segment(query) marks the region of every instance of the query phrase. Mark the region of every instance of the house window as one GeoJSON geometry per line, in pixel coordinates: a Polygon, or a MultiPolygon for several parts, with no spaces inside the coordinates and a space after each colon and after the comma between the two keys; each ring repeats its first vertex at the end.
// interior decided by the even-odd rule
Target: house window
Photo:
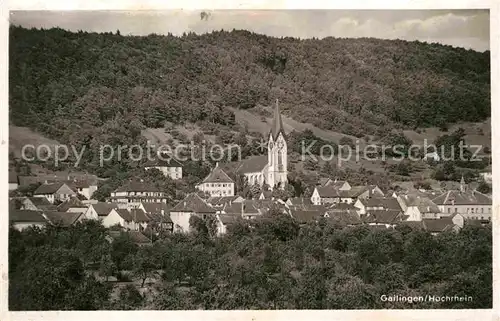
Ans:
{"type": "Polygon", "coordinates": [[[485,213],[484,212],[484,208],[481,208],[481,214],[485,213]]]}
{"type": "Polygon", "coordinates": [[[458,210],[455,206],[455,212],[456,214],[458,210]]]}
{"type": "Polygon", "coordinates": [[[449,207],[447,212],[450,213],[451,213],[451,209],[449,207]]]}

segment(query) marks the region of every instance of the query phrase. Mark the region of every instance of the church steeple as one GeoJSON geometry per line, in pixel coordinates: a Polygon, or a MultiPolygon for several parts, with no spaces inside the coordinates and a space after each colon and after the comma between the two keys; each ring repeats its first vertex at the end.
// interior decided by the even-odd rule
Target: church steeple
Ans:
{"type": "Polygon", "coordinates": [[[270,134],[272,136],[273,140],[276,140],[280,132],[284,135],[285,135],[280,111],[278,101],[278,99],[276,99],[276,103],[274,111],[274,115],[271,129],[270,134]]]}
{"type": "Polygon", "coordinates": [[[460,192],[464,193],[466,191],[466,187],[465,182],[463,175],[462,175],[460,183],[460,192]]]}

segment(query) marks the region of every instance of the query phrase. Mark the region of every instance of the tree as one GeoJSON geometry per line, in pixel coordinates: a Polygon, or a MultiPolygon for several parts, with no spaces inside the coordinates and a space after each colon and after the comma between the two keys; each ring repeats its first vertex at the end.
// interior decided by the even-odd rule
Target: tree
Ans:
{"type": "Polygon", "coordinates": [[[118,294],[118,298],[115,302],[114,305],[117,310],[137,310],[141,306],[144,301],[144,297],[141,294],[133,284],[127,284],[125,287],[121,288],[118,294]]]}
{"type": "Polygon", "coordinates": [[[116,271],[116,266],[112,259],[110,255],[104,255],[101,260],[99,268],[99,271],[100,275],[106,277],[106,281],[108,281],[109,276],[113,276],[116,271]]]}
{"type": "Polygon", "coordinates": [[[99,309],[108,299],[110,289],[103,284],[95,281],[92,277],[87,277],[81,261],[73,251],[59,248],[53,248],[49,246],[28,248],[23,261],[14,271],[10,271],[9,296],[9,309],[14,310],[64,310],[99,309]],[[83,292],[87,296],[82,296],[83,292]]]}
{"type": "Polygon", "coordinates": [[[144,287],[145,281],[149,278],[155,275],[158,268],[158,258],[152,247],[146,246],[140,248],[135,254],[131,254],[127,257],[128,265],[132,267],[133,274],[141,280],[141,287],[144,287]]]}
{"type": "Polygon", "coordinates": [[[492,191],[492,189],[490,185],[488,184],[483,180],[481,180],[477,188],[477,192],[478,191],[484,194],[490,194],[492,191]]]}

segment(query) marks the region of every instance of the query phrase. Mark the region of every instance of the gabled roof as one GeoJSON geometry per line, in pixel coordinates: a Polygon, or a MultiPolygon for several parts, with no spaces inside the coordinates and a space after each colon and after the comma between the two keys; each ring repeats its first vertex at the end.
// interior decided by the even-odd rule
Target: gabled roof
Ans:
{"type": "Polygon", "coordinates": [[[45,218],[43,216],[41,211],[19,210],[10,210],[9,213],[9,220],[10,222],[14,222],[21,223],[21,222],[28,223],[45,223],[47,222],[45,218]]]}
{"type": "Polygon", "coordinates": [[[203,181],[203,183],[234,183],[234,182],[217,164],[215,168],[212,171],[203,181]]]}
{"type": "Polygon", "coordinates": [[[331,185],[326,185],[328,186],[320,186],[316,187],[317,191],[321,198],[331,198],[340,197],[340,194],[338,189],[331,185]]]}
{"type": "Polygon", "coordinates": [[[117,204],[113,203],[97,202],[98,203],[91,204],[91,205],[99,216],[106,216],[110,213],[112,209],[114,209],[118,208],[117,204]]]}
{"type": "Polygon", "coordinates": [[[346,211],[332,212],[329,211],[325,217],[328,221],[336,223],[341,225],[342,226],[355,225],[359,225],[363,223],[359,216],[356,212],[355,210],[344,210],[346,211]]]}
{"type": "Polygon", "coordinates": [[[484,194],[477,191],[467,191],[463,192],[455,190],[453,190],[442,194],[432,200],[434,203],[440,205],[452,205],[453,203],[456,205],[492,205],[492,199],[488,196],[484,194]]]}
{"type": "Polygon", "coordinates": [[[183,212],[204,213],[214,213],[217,211],[207,204],[200,196],[195,193],[189,193],[186,197],[170,210],[170,212],[183,212]]]}
{"type": "Polygon", "coordinates": [[[230,225],[236,223],[240,217],[241,216],[239,216],[232,214],[219,214],[217,215],[220,221],[225,225],[230,225]]]}
{"type": "Polygon", "coordinates": [[[360,202],[366,207],[381,207],[385,209],[401,210],[401,207],[399,203],[396,198],[392,197],[372,197],[374,198],[359,199],[360,202]]]}
{"type": "Polygon", "coordinates": [[[75,189],[82,188],[89,188],[91,184],[88,180],[78,180],[74,179],[76,180],[64,180],[63,182],[71,188],[75,190],[75,189]]]}
{"type": "Polygon", "coordinates": [[[173,223],[173,221],[171,219],[169,214],[161,215],[163,214],[155,213],[149,213],[151,214],[146,214],[149,216],[150,220],[150,222],[155,223],[173,223]]]}
{"type": "Polygon", "coordinates": [[[147,183],[141,180],[131,180],[126,183],[114,191],[115,192],[159,192],[160,190],[155,186],[149,183],[147,183]]]}
{"type": "Polygon", "coordinates": [[[58,211],[57,206],[53,204],[48,204],[50,205],[36,205],[36,208],[41,211],[58,211]]]}
{"type": "Polygon", "coordinates": [[[426,231],[431,232],[443,232],[449,230],[453,228],[455,224],[453,222],[451,218],[447,217],[443,217],[439,219],[423,219],[422,222],[424,227],[426,231]]]}
{"type": "Polygon", "coordinates": [[[232,164],[235,168],[235,172],[240,174],[251,173],[261,172],[268,164],[268,156],[266,155],[263,155],[259,156],[254,156],[246,159],[239,162],[235,162],[232,164]]]}
{"type": "Polygon", "coordinates": [[[206,201],[207,203],[212,205],[213,206],[221,206],[234,201],[240,197],[242,197],[238,195],[233,195],[235,196],[223,196],[209,197],[206,201]]]}
{"type": "Polygon", "coordinates": [[[38,207],[38,206],[42,205],[46,205],[48,206],[52,205],[48,200],[46,197],[28,197],[27,199],[34,205],[38,207]]]}
{"type": "Polygon", "coordinates": [[[438,206],[431,200],[427,197],[423,197],[411,195],[401,195],[400,197],[403,202],[409,207],[417,207],[421,213],[439,213],[441,212],[438,206]]]}
{"type": "Polygon", "coordinates": [[[242,202],[238,202],[230,204],[227,204],[223,207],[222,212],[223,210],[226,214],[243,215],[256,215],[261,214],[261,213],[256,202],[249,200],[245,200],[242,202]]]}
{"type": "Polygon", "coordinates": [[[143,202],[142,204],[147,214],[148,213],[161,213],[163,209],[164,214],[168,212],[170,208],[166,203],[160,202],[156,202],[152,203],[148,202],[143,202]]]}
{"type": "Polygon", "coordinates": [[[129,212],[131,214],[129,214],[132,219],[132,221],[140,223],[144,222],[148,222],[150,221],[150,217],[141,209],[130,209],[129,212]]]}
{"type": "Polygon", "coordinates": [[[71,197],[66,201],[57,206],[59,212],[65,212],[70,208],[85,208],[89,207],[85,205],[75,196],[72,196],[74,197],[71,197]]]}
{"type": "Polygon", "coordinates": [[[114,209],[120,217],[124,219],[126,223],[127,222],[131,222],[132,220],[132,218],[129,211],[126,209],[114,209]]]}
{"type": "MultiPolygon", "coordinates": [[[[53,194],[59,190],[65,183],[60,182],[56,182],[56,183],[43,184],[41,185],[35,190],[34,195],[38,195],[53,194]]],[[[69,185],[68,188],[70,188],[69,185]]]]}
{"type": "Polygon", "coordinates": [[[63,226],[67,227],[73,225],[78,219],[83,214],[79,212],[62,212],[54,211],[56,212],[48,211],[43,213],[52,224],[60,224],[63,226]]]}
{"type": "Polygon", "coordinates": [[[372,185],[369,185],[365,186],[354,186],[350,188],[352,189],[347,190],[343,190],[339,191],[341,197],[350,198],[355,198],[359,196],[365,192],[368,191],[375,189],[378,186],[372,185]]]}
{"type": "Polygon", "coordinates": [[[274,115],[271,128],[269,135],[275,140],[277,139],[279,134],[282,133],[284,139],[285,135],[284,128],[279,107],[278,100],[276,100],[276,104],[274,110],[274,115]]]}
{"type": "Polygon", "coordinates": [[[289,202],[293,205],[311,205],[312,203],[310,199],[311,198],[295,197],[294,198],[290,198],[286,201],[289,202]]]}
{"type": "Polygon", "coordinates": [[[337,203],[332,205],[326,209],[329,211],[340,211],[353,210],[357,210],[357,209],[353,204],[347,203],[337,203]]]}
{"type": "Polygon", "coordinates": [[[364,217],[364,221],[368,223],[374,223],[391,224],[402,221],[402,212],[398,210],[372,210],[367,212],[367,213],[364,217]]]}
{"type": "Polygon", "coordinates": [[[320,211],[315,211],[297,210],[292,209],[290,212],[291,216],[300,223],[305,223],[315,221],[322,217],[324,213],[320,211]]]}

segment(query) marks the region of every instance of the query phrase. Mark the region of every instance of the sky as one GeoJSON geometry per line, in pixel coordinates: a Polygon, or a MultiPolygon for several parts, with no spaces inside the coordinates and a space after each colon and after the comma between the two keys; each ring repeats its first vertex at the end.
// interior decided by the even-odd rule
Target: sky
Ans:
{"type": "Polygon", "coordinates": [[[202,11],[186,10],[169,10],[167,11],[12,11],[10,15],[11,24],[27,27],[47,28],[58,27],[73,31],[115,32],[119,29],[122,35],[147,35],[152,33],[180,35],[184,32],[194,31],[198,34],[219,30],[243,29],[272,36],[288,36],[302,38],[322,38],[330,36],[346,38],[369,37],[388,39],[416,40],[439,43],[481,51],[490,50],[489,10],[227,10],[205,11],[209,14],[202,17],[202,11]]]}

